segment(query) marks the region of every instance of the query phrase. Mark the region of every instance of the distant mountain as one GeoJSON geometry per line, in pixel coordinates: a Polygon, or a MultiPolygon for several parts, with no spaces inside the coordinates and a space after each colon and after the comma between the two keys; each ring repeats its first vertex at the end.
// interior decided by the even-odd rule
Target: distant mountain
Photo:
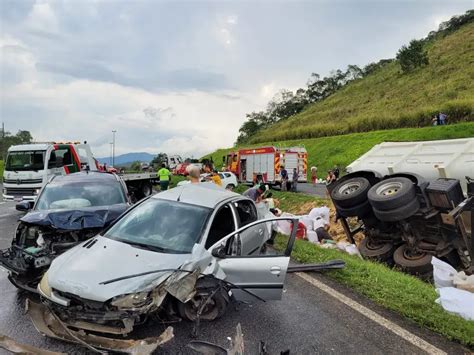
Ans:
{"type": "MultiPolygon", "coordinates": [[[[115,157],[115,166],[123,165],[127,165],[131,163],[136,161],[145,162],[149,163],[156,155],[144,152],[138,152],[136,153],[129,153],[116,156],[115,157]]],[[[111,163],[111,157],[105,157],[101,158],[97,158],[97,159],[101,164],[105,163],[108,165],[112,164],[111,163]]]]}

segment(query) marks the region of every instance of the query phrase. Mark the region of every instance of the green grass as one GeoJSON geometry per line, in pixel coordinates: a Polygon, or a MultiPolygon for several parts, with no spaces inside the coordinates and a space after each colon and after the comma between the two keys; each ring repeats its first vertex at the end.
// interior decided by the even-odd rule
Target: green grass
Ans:
{"type": "MultiPolygon", "coordinates": [[[[292,254],[292,258],[303,263],[313,263],[322,262],[334,259],[343,259],[346,263],[346,268],[339,270],[334,270],[326,273],[327,276],[349,287],[380,305],[409,319],[421,326],[432,330],[452,340],[459,342],[474,349],[474,321],[468,321],[443,310],[441,306],[435,303],[437,295],[433,286],[414,277],[394,270],[382,264],[364,260],[335,250],[323,249],[306,241],[296,240],[292,254]]],[[[282,249],[286,246],[286,237],[277,235],[276,242],[277,248],[282,249]]]]}
{"type": "Polygon", "coordinates": [[[452,122],[474,120],[474,23],[471,23],[445,37],[439,38],[427,44],[429,64],[409,74],[401,74],[398,62],[390,63],[368,76],[351,83],[325,100],[311,105],[302,112],[286,120],[277,123],[257,133],[249,142],[256,143],[327,136],[384,129],[427,126],[433,114],[442,111],[448,114],[452,122]]]}
{"type": "MultiPolygon", "coordinates": [[[[386,141],[410,141],[433,140],[474,137],[474,122],[469,122],[444,126],[416,128],[407,128],[358,133],[337,136],[308,139],[302,139],[276,142],[277,146],[290,146],[301,145],[305,146],[308,152],[308,167],[314,166],[318,166],[319,177],[325,178],[325,172],[336,164],[341,168],[345,167],[357,158],[369,150],[376,144],[386,141]]],[[[231,148],[227,149],[221,149],[216,151],[210,155],[217,164],[222,163],[222,158],[231,148]]],[[[246,147],[269,145],[276,144],[267,142],[256,145],[247,145],[246,147]]]]}
{"type": "Polygon", "coordinates": [[[4,164],[3,160],[0,160],[0,178],[4,177],[3,176],[4,168],[4,164]]]}

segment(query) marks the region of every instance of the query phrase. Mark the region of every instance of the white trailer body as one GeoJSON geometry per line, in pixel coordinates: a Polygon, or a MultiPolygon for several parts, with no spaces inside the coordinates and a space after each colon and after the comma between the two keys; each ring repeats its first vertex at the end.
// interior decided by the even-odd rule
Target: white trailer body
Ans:
{"type": "Polygon", "coordinates": [[[352,163],[346,169],[348,173],[364,170],[371,170],[377,172],[382,175],[391,175],[397,173],[415,173],[429,180],[433,180],[437,178],[454,178],[460,180],[463,191],[466,192],[467,188],[466,176],[474,177],[474,138],[415,142],[385,142],[377,145],[352,163]]]}

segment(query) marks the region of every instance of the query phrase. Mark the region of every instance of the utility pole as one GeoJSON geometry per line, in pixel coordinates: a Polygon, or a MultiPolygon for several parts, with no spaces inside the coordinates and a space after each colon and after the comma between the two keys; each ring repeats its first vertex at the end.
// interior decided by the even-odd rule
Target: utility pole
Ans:
{"type": "Polygon", "coordinates": [[[109,166],[113,167],[111,166],[113,166],[112,161],[113,143],[114,144],[113,142],[108,143],[110,144],[110,151],[109,162],[109,166]]]}
{"type": "Polygon", "coordinates": [[[112,161],[112,166],[115,167],[115,133],[117,132],[116,130],[112,130],[113,136],[113,144],[112,161]]]}

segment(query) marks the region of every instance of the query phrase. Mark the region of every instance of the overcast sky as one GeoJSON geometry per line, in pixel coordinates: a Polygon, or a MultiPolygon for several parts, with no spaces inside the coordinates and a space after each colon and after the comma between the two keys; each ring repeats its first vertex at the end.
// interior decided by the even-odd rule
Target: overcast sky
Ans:
{"type": "Polygon", "coordinates": [[[398,49],[412,39],[424,37],[442,22],[473,7],[473,1],[355,1],[168,1],[124,1],[72,0],[68,1],[0,0],[1,118],[8,131],[29,130],[36,140],[86,140],[91,143],[96,156],[108,156],[113,129],[117,131],[117,154],[142,151],[156,153],[161,151],[197,157],[216,148],[232,146],[246,113],[265,108],[267,102],[280,88],[294,89],[304,86],[311,73],[328,74],[331,69],[345,68],[349,64],[363,65],[384,58],[394,57],[398,49]]]}

